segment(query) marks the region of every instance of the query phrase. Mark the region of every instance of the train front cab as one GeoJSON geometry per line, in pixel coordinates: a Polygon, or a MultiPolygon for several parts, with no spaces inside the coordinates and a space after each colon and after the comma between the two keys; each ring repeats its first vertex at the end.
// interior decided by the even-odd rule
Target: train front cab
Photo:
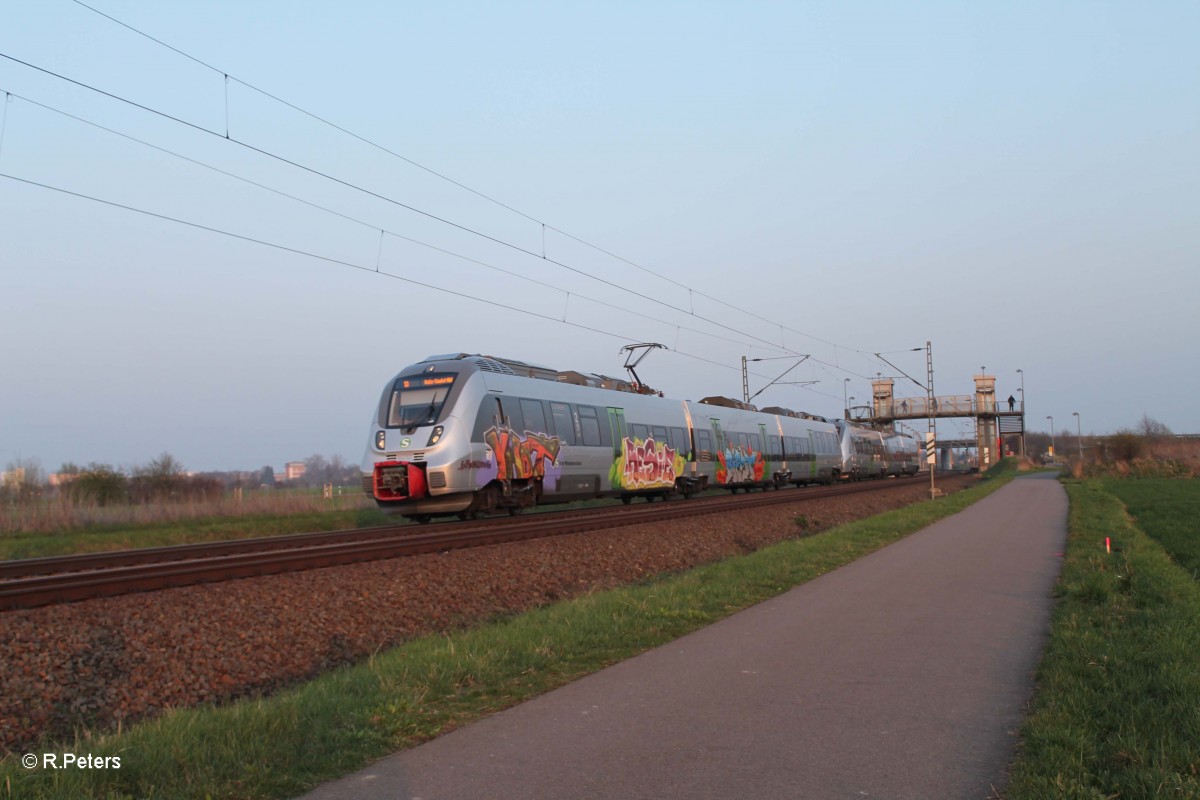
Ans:
{"type": "Polygon", "coordinates": [[[466,375],[440,364],[421,364],[400,374],[386,386],[378,406],[372,437],[364,463],[364,485],[380,508],[390,513],[400,513],[425,521],[433,514],[454,513],[462,510],[471,500],[455,493],[447,493],[447,470],[431,468],[430,460],[444,451],[448,442],[463,435],[462,427],[453,412],[468,383],[466,375]]]}

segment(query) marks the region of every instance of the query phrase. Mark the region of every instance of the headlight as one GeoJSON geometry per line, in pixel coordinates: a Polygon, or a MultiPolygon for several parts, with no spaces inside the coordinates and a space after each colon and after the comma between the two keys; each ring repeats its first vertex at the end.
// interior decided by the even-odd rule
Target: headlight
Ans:
{"type": "Polygon", "coordinates": [[[427,446],[432,446],[438,443],[444,431],[444,426],[439,425],[434,428],[428,441],[427,446]]]}
{"type": "Polygon", "coordinates": [[[382,451],[385,449],[386,439],[386,432],[383,430],[378,430],[375,439],[375,445],[376,449],[382,451]]]}

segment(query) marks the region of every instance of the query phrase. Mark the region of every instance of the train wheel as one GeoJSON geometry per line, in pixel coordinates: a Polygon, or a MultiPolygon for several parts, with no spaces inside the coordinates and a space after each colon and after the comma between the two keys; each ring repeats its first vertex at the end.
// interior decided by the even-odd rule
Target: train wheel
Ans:
{"type": "Polygon", "coordinates": [[[622,494],[620,498],[623,504],[628,505],[631,503],[633,498],[632,495],[622,494]]]}
{"type": "Polygon", "coordinates": [[[432,516],[427,514],[418,514],[411,517],[414,521],[420,524],[429,524],[432,520],[432,516]]]}
{"type": "Polygon", "coordinates": [[[508,512],[510,516],[516,516],[520,514],[523,507],[514,505],[508,507],[508,512]]]}

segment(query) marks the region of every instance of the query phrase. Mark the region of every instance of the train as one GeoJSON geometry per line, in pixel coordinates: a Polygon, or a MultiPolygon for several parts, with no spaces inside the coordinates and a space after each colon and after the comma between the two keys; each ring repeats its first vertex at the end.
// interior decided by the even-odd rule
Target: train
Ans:
{"type": "Polygon", "coordinates": [[[719,488],[733,492],[914,474],[920,470],[917,439],[777,407],[761,408],[720,396],[695,401],[670,399],[631,380],[556,370],[507,358],[459,353],[432,356],[406,368],[386,383],[370,424],[369,440],[361,466],[363,487],[381,509],[423,522],[450,514],[465,519],[506,511],[512,514],[537,505],[603,497],[652,501],[719,488]]]}

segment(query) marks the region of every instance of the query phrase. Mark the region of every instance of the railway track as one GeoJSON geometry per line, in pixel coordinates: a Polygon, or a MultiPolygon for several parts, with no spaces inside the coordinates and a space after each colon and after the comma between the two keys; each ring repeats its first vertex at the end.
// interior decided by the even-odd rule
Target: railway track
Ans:
{"type": "Polygon", "coordinates": [[[187,545],[0,562],[0,611],[182,586],[297,571],[552,536],[710,514],[733,513],[747,507],[802,502],[833,496],[883,490],[903,484],[892,481],[866,483],[672,501],[440,524],[433,528],[401,525],[358,530],[300,534],[187,545]]]}

